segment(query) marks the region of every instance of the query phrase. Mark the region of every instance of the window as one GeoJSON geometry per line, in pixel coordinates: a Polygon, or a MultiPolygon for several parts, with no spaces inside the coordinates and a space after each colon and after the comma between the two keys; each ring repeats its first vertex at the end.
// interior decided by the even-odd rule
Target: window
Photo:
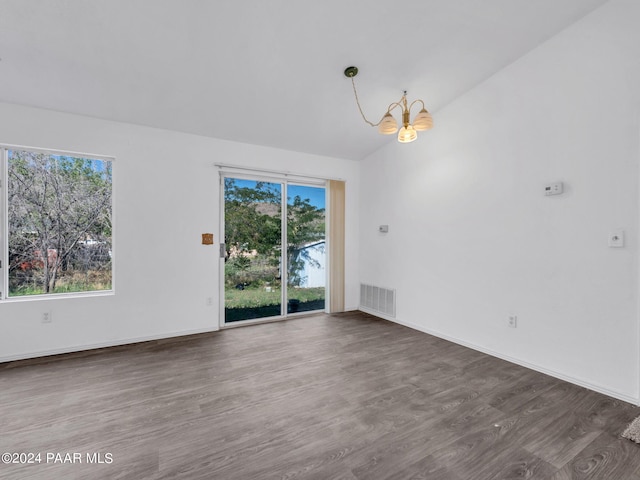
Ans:
{"type": "Polygon", "coordinates": [[[2,157],[2,204],[0,231],[0,243],[2,247],[2,279],[0,283],[0,299],[46,295],[108,291],[112,290],[112,231],[112,177],[113,159],[84,155],[4,146],[0,146],[2,157]]]}

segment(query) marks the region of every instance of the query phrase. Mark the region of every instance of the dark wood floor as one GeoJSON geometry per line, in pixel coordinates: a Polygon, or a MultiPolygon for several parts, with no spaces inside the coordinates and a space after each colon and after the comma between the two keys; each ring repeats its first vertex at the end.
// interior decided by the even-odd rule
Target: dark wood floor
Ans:
{"type": "Polygon", "coordinates": [[[402,480],[577,479],[640,480],[640,446],[618,436],[627,423],[640,413],[640,409],[608,397],[368,315],[355,313],[334,316],[324,315],[176,339],[0,365],[0,452],[41,452],[41,464],[0,464],[1,479],[199,479],[240,480],[285,479],[402,480]],[[78,453],[82,463],[47,463],[46,453],[78,453]],[[112,463],[87,464],[87,453],[106,462],[112,457],[112,463]]]}

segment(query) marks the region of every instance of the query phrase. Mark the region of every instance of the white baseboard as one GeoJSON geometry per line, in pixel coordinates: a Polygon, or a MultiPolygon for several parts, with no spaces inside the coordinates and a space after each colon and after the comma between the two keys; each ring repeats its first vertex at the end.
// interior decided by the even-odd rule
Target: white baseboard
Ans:
{"type": "Polygon", "coordinates": [[[149,341],[166,339],[171,338],[218,331],[220,328],[208,329],[200,329],[168,333],[141,337],[131,338],[108,342],[104,342],[88,345],[82,345],[29,353],[6,356],[0,357],[0,363],[62,354],[68,353],[72,353],[91,350],[125,345],[149,341]]]}
{"type": "Polygon", "coordinates": [[[516,358],[492,350],[442,333],[413,323],[400,320],[396,318],[389,317],[362,307],[359,310],[372,315],[407,327],[457,344],[501,359],[559,379],[635,405],[640,406],[640,398],[635,397],[624,394],[586,380],[574,377],[516,358]]]}

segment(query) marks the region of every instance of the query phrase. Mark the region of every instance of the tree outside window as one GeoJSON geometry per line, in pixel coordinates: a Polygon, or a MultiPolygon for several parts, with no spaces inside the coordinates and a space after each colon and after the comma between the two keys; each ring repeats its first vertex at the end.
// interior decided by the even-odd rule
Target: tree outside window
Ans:
{"type": "Polygon", "coordinates": [[[8,150],[7,163],[8,276],[10,297],[32,295],[110,290],[112,285],[112,161],[108,160],[25,150],[8,150]]]}

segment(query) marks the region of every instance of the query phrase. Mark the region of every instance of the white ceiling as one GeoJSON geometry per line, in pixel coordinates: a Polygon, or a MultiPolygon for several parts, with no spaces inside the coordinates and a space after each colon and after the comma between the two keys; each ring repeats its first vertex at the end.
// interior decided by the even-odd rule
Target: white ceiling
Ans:
{"type": "MultiPolygon", "coordinates": [[[[410,100],[422,97],[437,122],[437,110],[599,6],[607,0],[410,0],[399,1],[363,0],[0,0],[0,101],[33,106],[284,149],[359,160],[394,138],[381,135],[362,121],[355,104],[350,82],[342,73],[347,65],[359,66],[357,85],[364,112],[376,123],[391,102],[398,100],[406,88],[410,100]]],[[[428,141],[428,131],[417,140],[428,141]]]]}

